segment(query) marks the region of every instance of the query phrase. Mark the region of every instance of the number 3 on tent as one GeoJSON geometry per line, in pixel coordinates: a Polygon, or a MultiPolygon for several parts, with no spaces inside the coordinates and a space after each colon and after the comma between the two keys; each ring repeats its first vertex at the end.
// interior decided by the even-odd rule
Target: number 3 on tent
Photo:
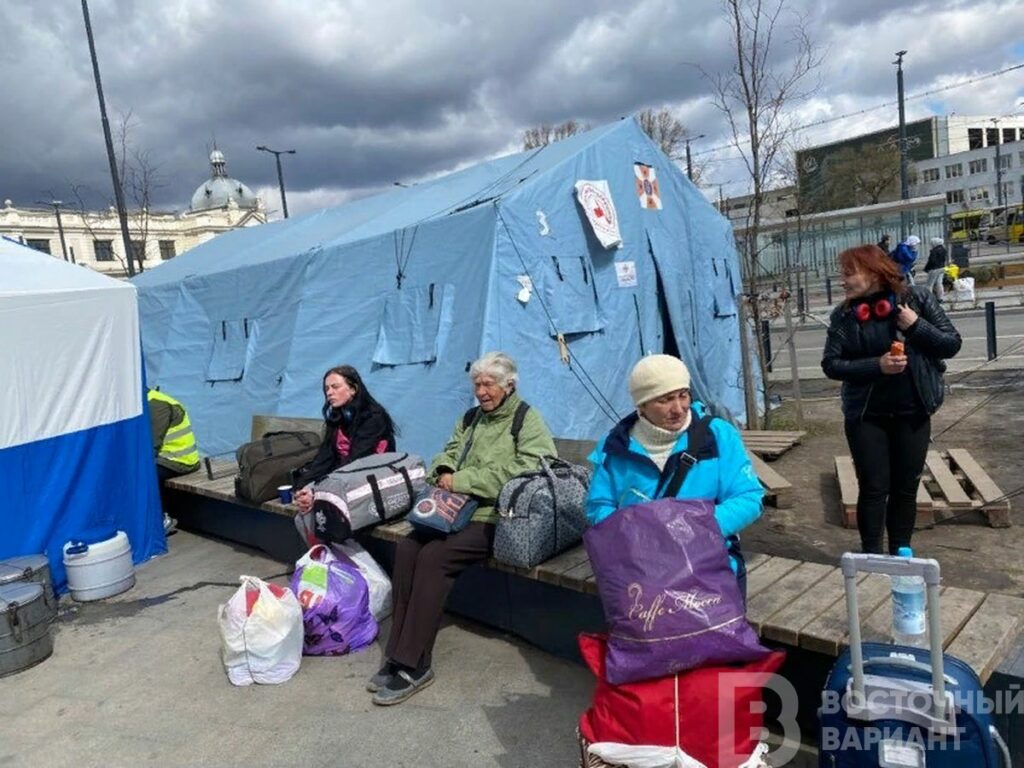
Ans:
{"type": "Polygon", "coordinates": [[[539,222],[540,230],[539,232],[541,236],[546,236],[550,233],[550,229],[546,219],[545,213],[541,210],[537,210],[536,215],[539,222]]]}

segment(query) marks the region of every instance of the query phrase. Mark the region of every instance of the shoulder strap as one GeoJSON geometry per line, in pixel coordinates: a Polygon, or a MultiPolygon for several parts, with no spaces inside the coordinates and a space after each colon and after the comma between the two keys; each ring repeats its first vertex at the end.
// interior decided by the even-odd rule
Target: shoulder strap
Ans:
{"type": "Polygon", "coordinates": [[[479,410],[479,406],[474,406],[467,410],[463,416],[462,422],[462,426],[464,430],[469,428],[472,424],[479,410]]]}
{"type": "Polygon", "coordinates": [[[530,408],[530,405],[524,401],[520,401],[512,418],[511,433],[516,451],[518,452],[519,435],[521,431],[526,415],[530,408]]]}
{"type": "Polygon", "coordinates": [[[706,415],[693,421],[687,431],[688,437],[687,450],[680,454],[678,463],[673,474],[665,487],[664,492],[658,495],[659,498],[673,498],[677,495],[691,468],[699,461],[704,448],[707,443],[712,437],[709,426],[712,416],[706,415]]]}

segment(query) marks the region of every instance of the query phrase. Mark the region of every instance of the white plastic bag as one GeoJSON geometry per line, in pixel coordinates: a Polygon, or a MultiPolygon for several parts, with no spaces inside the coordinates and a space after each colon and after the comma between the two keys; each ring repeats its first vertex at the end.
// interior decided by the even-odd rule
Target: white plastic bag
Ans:
{"type": "Polygon", "coordinates": [[[354,540],[350,539],[341,543],[331,543],[331,548],[338,557],[347,557],[359,569],[367,583],[369,591],[370,609],[373,616],[379,622],[390,616],[392,612],[392,586],[389,578],[380,566],[364,548],[354,540]]]}
{"type": "MultiPolygon", "coordinates": [[[[597,757],[609,764],[627,766],[631,768],[708,768],[703,763],[684,752],[679,747],[637,746],[611,742],[600,742],[589,745],[588,753],[597,757]]],[[[757,745],[753,753],[739,768],[769,768],[765,758],[769,748],[763,743],[757,745]]]]}
{"type": "Polygon", "coordinates": [[[975,279],[972,277],[962,277],[953,281],[953,300],[956,302],[969,302],[973,303],[975,300],[975,279]]]}
{"type": "Polygon", "coordinates": [[[242,575],[241,586],[228,601],[219,608],[218,621],[222,638],[222,657],[229,680],[233,685],[274,684],[285,682],[293,676],[301,663],[303,643],[302,610],[294,594],[288,589],[269,584],[256,577],[242,575]]]}

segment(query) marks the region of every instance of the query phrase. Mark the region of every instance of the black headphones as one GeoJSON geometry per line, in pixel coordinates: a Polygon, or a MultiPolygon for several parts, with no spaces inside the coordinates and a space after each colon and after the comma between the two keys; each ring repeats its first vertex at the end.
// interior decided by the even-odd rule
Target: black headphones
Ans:
{"type": "Polygon", "coordinates": [[[876,319],[885,319],[891,317],[895,310],[896,306],[895,295],[891,293],[883,297],[871,300],[867,299],[859,301],[853,304],[853,314],[860,323],[865,323],[873,317],[876,319]]]}

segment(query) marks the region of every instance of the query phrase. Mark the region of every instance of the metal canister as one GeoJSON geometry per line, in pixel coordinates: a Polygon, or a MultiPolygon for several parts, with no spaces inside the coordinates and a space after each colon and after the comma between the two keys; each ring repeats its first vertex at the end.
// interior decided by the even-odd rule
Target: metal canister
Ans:
{"type": "Polygon", "coordinates": [[[0,586],[21,582],[38,583],[43,587],[44,600],[49,611],[51,621],[56,618],[58,609],[58,601],[53,587],[48,558],[42,554],[23,556],[0,560],[0,586]]]}
{"type": "Polygon", "coordinates": [[[19,672],[43,661],[52,654],[53,640],[50,631],[50,611],[45,602],[43,586],[33,582],[16,582],[0,587],[0,677],[19,672]]]}

